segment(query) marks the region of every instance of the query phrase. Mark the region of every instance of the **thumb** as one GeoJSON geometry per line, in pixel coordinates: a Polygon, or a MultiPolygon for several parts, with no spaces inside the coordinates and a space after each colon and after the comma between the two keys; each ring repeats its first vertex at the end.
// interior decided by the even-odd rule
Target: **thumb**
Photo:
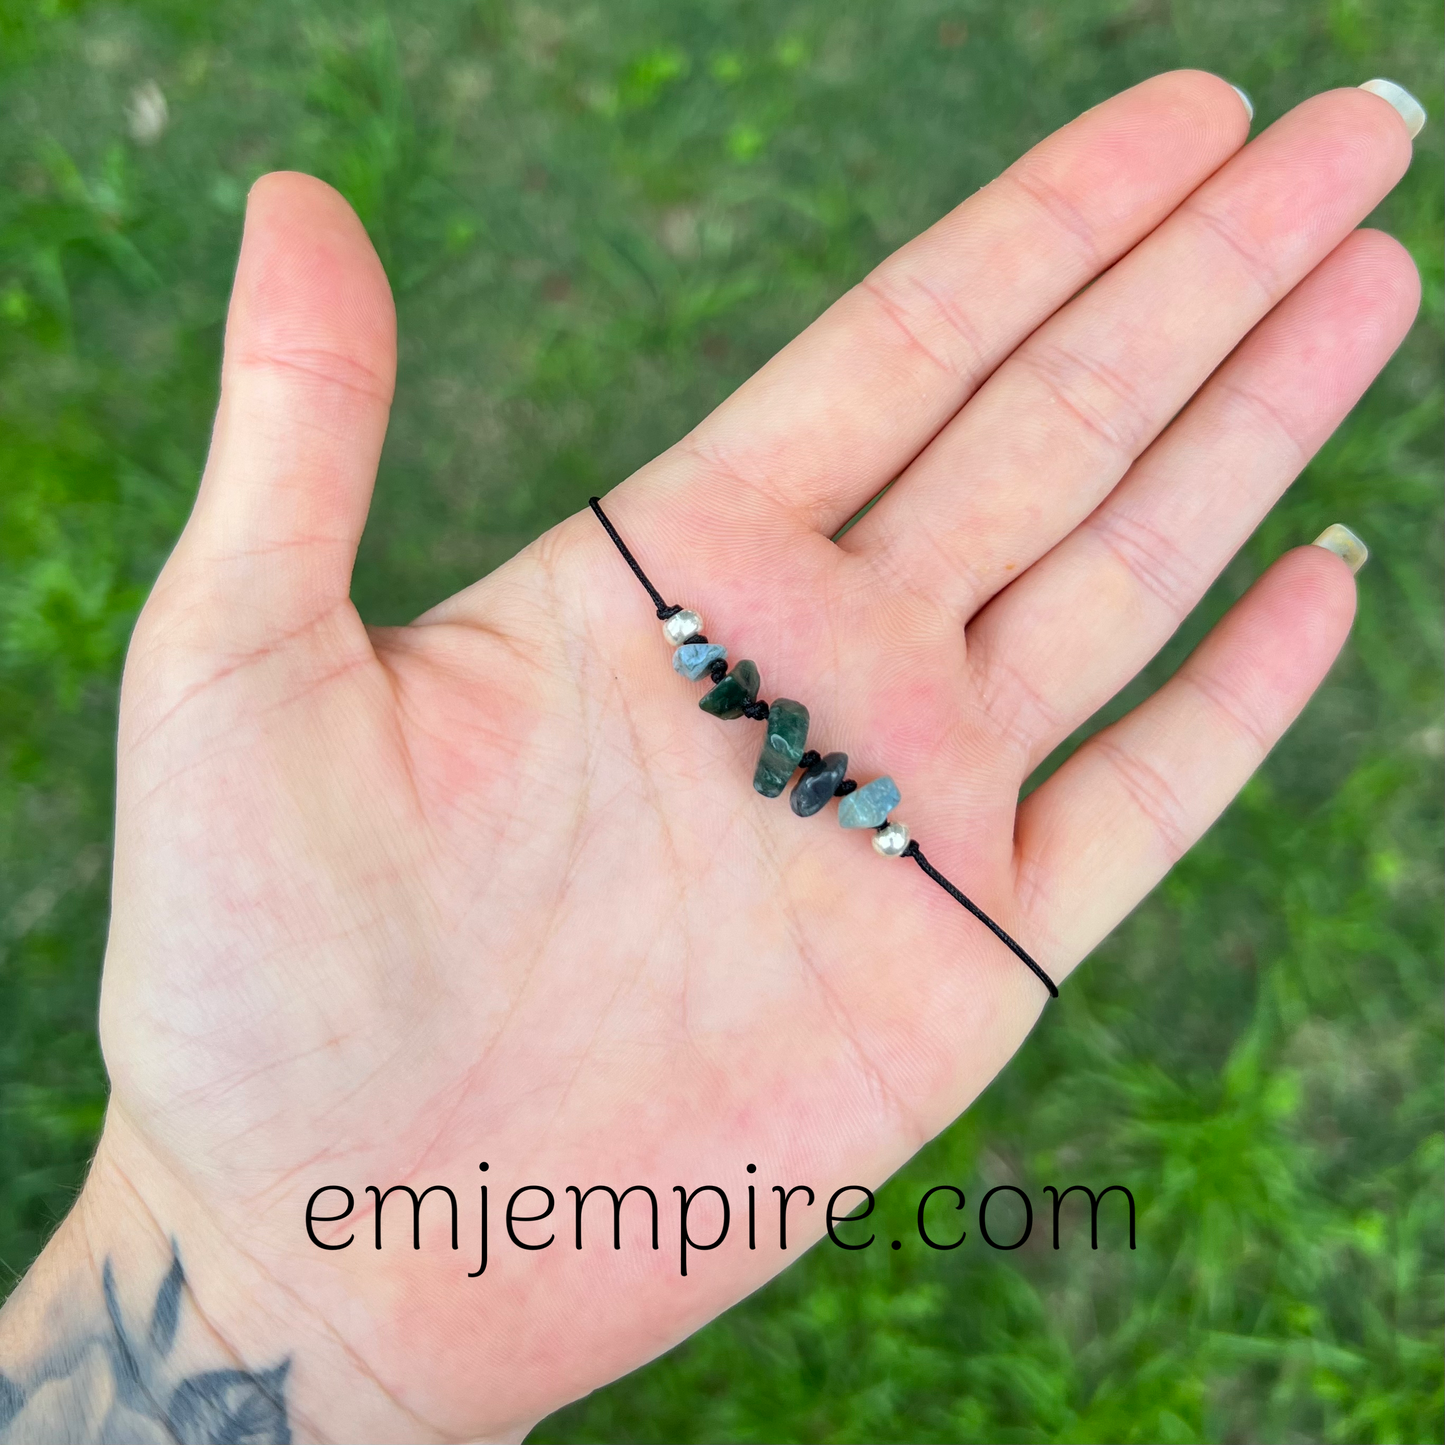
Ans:
{"type": "Polygon", "coordinates": [[[232,645],[264,646],[331,612],[348,597],[355,552],[366,518],[388,417],[395,377],[395,314],[385,273],[358,218],[341,196],[322,181],[296,172],[263,176],[251,191],[227,323],[221,394],[208,460],[194,510],[170,565],[204,593],[210,618],[232,645]]]}

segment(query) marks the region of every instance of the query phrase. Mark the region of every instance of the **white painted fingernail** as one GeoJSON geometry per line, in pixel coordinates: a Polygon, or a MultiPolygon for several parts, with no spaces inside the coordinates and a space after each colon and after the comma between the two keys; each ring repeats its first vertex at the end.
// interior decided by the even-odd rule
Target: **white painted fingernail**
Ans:
{"type": "Polygon", "coordinates": [[[1363,83],[1359,88],[1378,96],[1387,102],[1400,114],[1412,139],[1420,132],[1427,118],[1425,110],[1417,99],[1400,85],[1386,79],[1376,78],[1363,83]]]}
{"type": "Polygon", "coordinates": [[[1335,523],[1326,528],[1312,544],[1337,555],[1357,574],[1368,560],[1369,552],[1365,543],[1353,532],[1342,524],[1335,523]]]}
{"type": "Polygon", "coordinates": [[[1237,86],[1231,85],[1243,103],[1248,119],[1252,122],[1254,115],[1254,108],[1249,96],[1243,89],[1237,86]]]}

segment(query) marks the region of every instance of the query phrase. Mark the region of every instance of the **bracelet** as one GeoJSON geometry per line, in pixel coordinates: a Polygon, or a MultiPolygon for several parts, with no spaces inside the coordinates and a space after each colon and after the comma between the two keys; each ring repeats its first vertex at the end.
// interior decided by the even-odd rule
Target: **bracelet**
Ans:
{"type": "Polygon", "coordinates": [[[754,789],[769,799],[780,795],[795,772],[802,770],[789,795],[792,811],[802,818],[816,814],[834,797],[840,798],[838,817],[843,828],[872,828],[874,849],[884,857],[911,857],[923,872],[980,921],[1034,973],[1055,999],[1059,990],[1046,972],[1013,938],[928,862],[906,825],[888,817],[901,798],[895,782],[885,775],[862,785],[846,776],[847,754],[805,748],[810,715],[805,705],[782,697],[770,703],[758,698],[761,682],[757,664],[744,658],[728,669],[726,648],[706,638],[702,618],[696,611],[667,603],[645,574],[594,495],[588,504],[653,602],[665,637],[674,646],[673,667],[679,674],[695,682],[706,676],[713,684],[699,701],[700,709],[721,719],[749,718],[769,721],[753,780],[754,789]]]}

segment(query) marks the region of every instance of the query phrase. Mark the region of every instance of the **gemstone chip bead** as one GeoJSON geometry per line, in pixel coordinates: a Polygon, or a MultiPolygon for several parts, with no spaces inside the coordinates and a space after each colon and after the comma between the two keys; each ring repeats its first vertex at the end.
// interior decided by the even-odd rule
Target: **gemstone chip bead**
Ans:
{"type": "Polygon", "coordinates": [[[708,642],[690,642],[679,645],[673,655],[673,666],[675,671],[691,680],[696,681],[708,672],[715,661],[726,660],[727,652],[724,646],[708,642]]]}
{"type": "Polygon", "coordinates": [[[760,687],[760,675],[756,664],[750,660],[744,659],[738,662],[726,676],[699,699],[699,707],[704,711],[723,719],[734,719],[741,716],[744,706],[755,701],[760,687]]]}
{"type": "Polygon", "coordinates": [[[771,702],[765,725],[764,738],[753,781],[754,789],[764,797],[773,798],[780,794],[796,770],[805,749],[809,722],[808,708],[795,701],[781,698],[771,702]]]}
{"type": "Polygon", "coordinates": [[[821,810],[834,795],[835,790],[846,774],[848,759],[847,753],[833,752],[824,756],[800,776],[790,795],[790,805],[794,813],[801,817],[812,816],[821,810]]]}
{"type": "Polygon", "coordinates": [[[877,828],[886,821],[890,812],[900,802],[900,792],[891,777],[883,776],[864,784],[840,801],[838,816],[840,825],[846,828],[877,828]]]}

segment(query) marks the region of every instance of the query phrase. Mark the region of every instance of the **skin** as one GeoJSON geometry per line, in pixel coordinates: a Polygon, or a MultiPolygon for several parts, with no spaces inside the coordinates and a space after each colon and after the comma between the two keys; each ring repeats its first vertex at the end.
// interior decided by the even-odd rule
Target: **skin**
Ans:
{"type": "MultiPolygon", "coordinates": [[[[194,512],[137,625],[123,683],[113,912],[100,1025],[114,1092],[94,1169],[78,1205],[0,1319],[0,1359],[33,1359],[112,1257],[144,1309],[176,1243],[185,1262],[185,1351],[259,1369],[288,1356],[287,1403],[297,1439],[518,1439],[540,1416],[663,1351],[760,1284],[823,1231],[822,1207],[792,1206],[789,1250],[745,1248],[741,1226],[679,1277],[674,1186],[771,1184],[877,1185],[965,1108],[1020,1045],[1047,1001],[1035,977],[907,861],[887,861],[825,814],[805,821],[749,788],[760,729],[701,715],[642,592],[590,513],[567,519],[490,576],[401,629],[366,628],[348,590],[393,392],[395,317],[382,268],[347,204],[314,178],[278,173],[253,189],[231,307],[215,436],[194,512]],[[604,1199],[579,1254],[565,1185],[650,1183],[664,1202],[663,1248],[652,1253],[640,1206],[612,1251],[604,1199]],[[463,1202],[463,1248],[452,1254],[440,1201],[411,1250],[404,1198],[378,1254],[366,1185],[450,1183],[463,1202]],[[507,1194],[541,1181],[559,1198],[551,1219],[517,1228],[540,1252],[498,1243],[507,1194]],[[307,1197],[331,1182],[352,1189],[356,1211],[317,1234],[348,1249],[320,1251],[303,1229],[307,1197]],[[492,1258],[476,1280],[476,1189],[492,1185],[492,1258]]],[[[760,664],[764,695],[807,702],[812,747],[847,750],[855,778],[890,773],[927,854],[1062,981],[1216,818],[1319,686],[1351,626],[1355,581],[1339,557],[1305,545],[1278,559],[1161,692],[1094,739],[1020,807],[1023,779],[1151,658],[1389,357],[1414,317],[1419,283],[1401,246],[1358,225],[1409,165],[1410,137],[1389,104],[1355,89],[1313,97],[1253,140],[1238,96],[1218,77],[1184,71],[1153,79],[1088,111],[881,265],[687,436],[609,495],[608,511],[665,596],[702,611],[709,636],[760,664]],[[831,536],[890,480],[893,488],[839,541],[831,536]]],[[[692,1232],[710,1240],[717,1211],[699,1202],[692,1232]]]]}

